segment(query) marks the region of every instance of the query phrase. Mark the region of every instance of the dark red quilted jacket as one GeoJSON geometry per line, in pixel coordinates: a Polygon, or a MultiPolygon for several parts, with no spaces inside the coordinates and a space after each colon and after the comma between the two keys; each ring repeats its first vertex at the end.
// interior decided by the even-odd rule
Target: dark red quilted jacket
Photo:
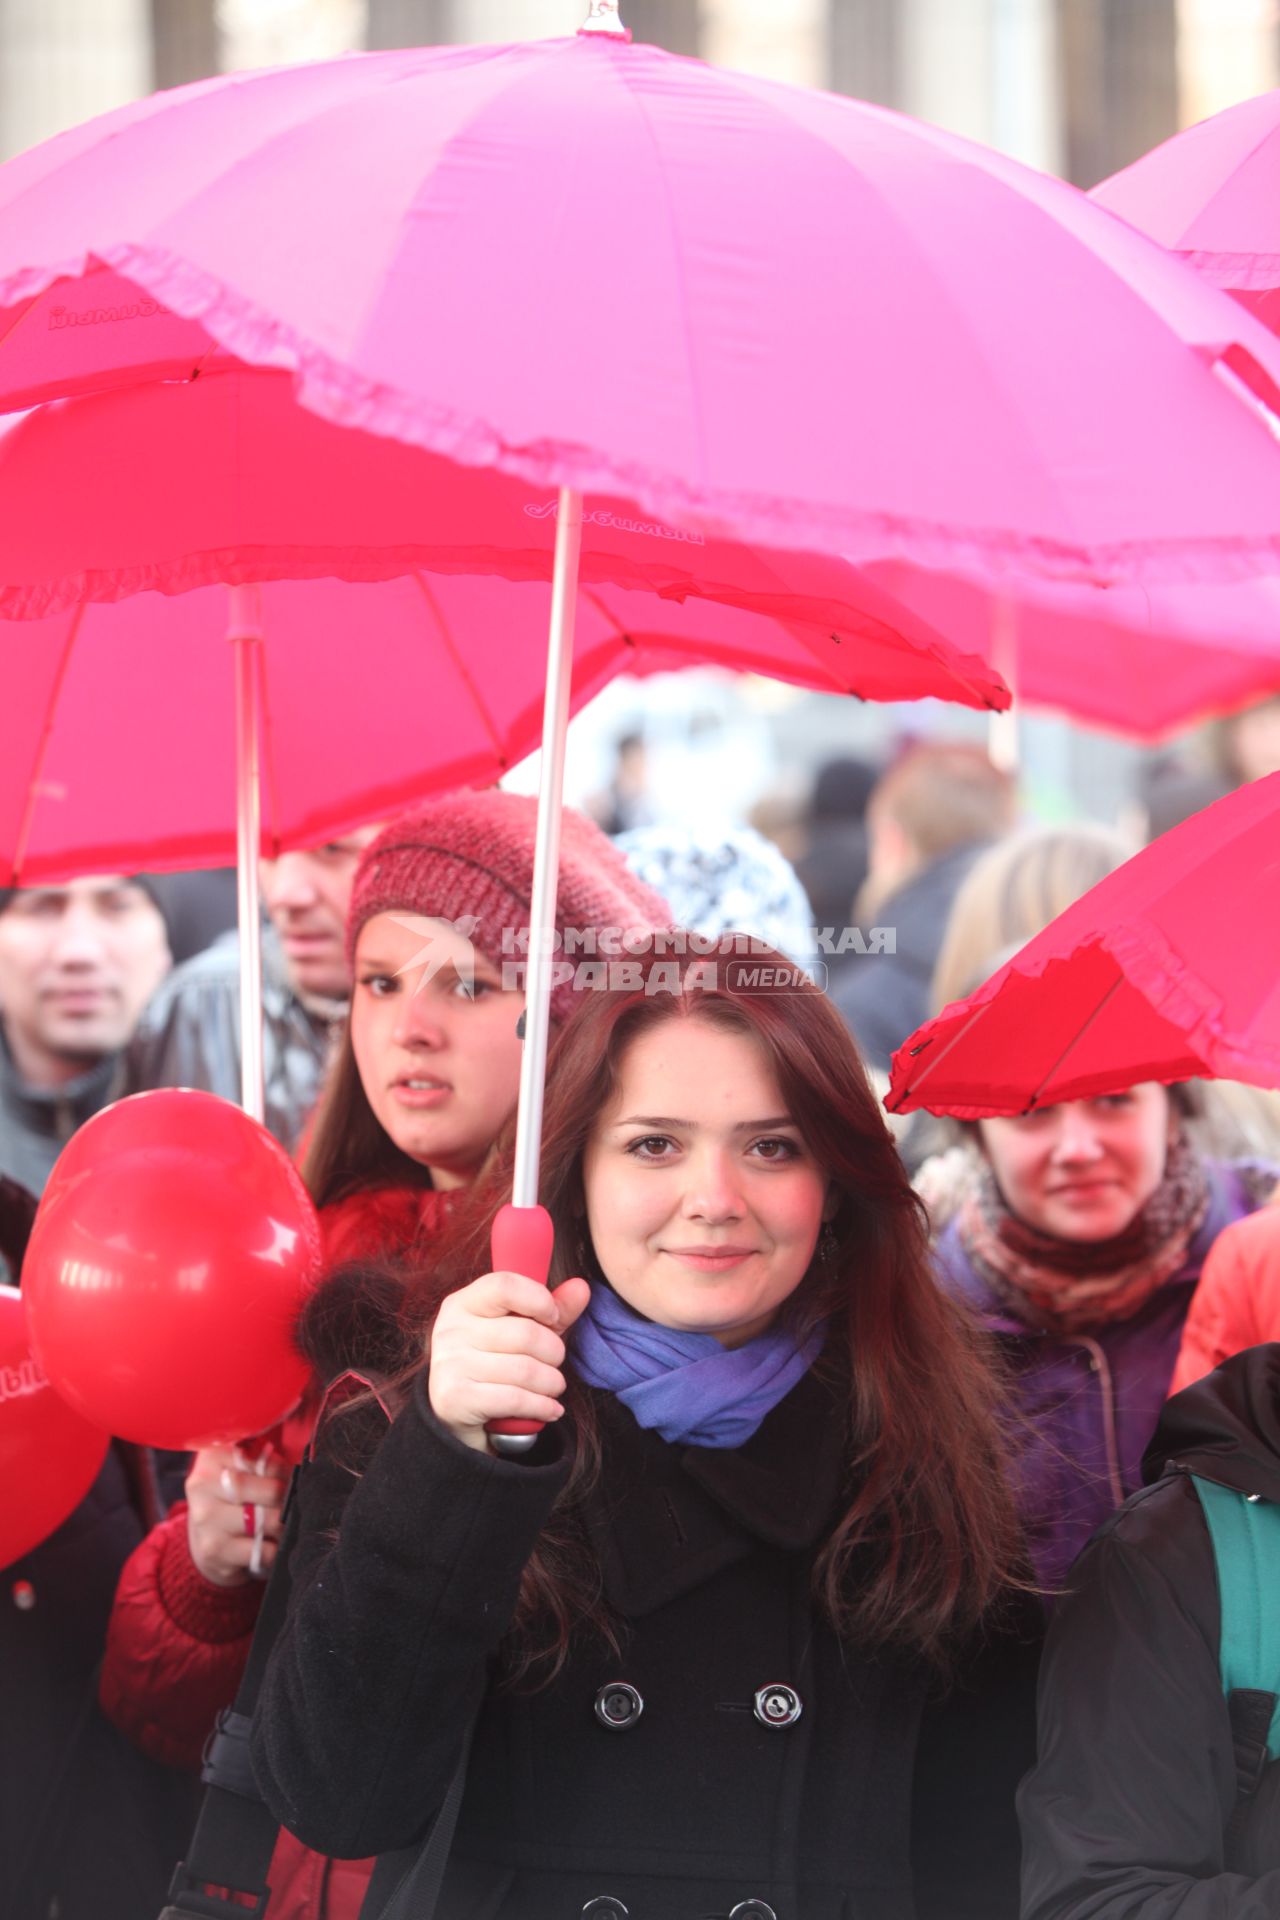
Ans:
{"type": "MultiPolygon", "coordinates": [[[[105,1712],[144,1752],[169,1765],[195,1771],[217,1714],[232,1703],[245,1666],[263,1590],[258,1584],[222,1589],[205,1580],[192,1561],[187,1545],[186,1502],[179,1502],[134,1551],[123,1569],[109,1626],[100,1693],[105,1712]]],[[[421,1239],[430,1239],[442,1224],[449,1197],[433,1190],[382,1188],[352,1195],[320,1212],[328,1268],[347,1261],[395,1255],[421,1239]]],[[[270,1873],[270,1920],[356,1920],[373,1862],[326,1860],[282,1831],[270,1873]]],[[[268,1438],[290,1470],[300,1460],[313,1428],[319,1396],[312,1392],[268,1438]]]]}

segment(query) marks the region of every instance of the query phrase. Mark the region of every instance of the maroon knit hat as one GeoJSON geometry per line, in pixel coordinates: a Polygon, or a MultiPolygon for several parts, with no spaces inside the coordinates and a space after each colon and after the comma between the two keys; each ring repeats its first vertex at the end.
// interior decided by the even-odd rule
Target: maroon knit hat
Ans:
{"type": "MultiPolygon", "coordinates": [[[[504,933],[528,930],[537,804],[531,797],[493,790],[451,792],[424,803],[390,823],[364,851],[356,872],[347,924],[347,955],[351,964],[360,929],[373,915],[390,910],[450,920],[476,916],[471,942],[496,968],[512,958],[510,942],[504,952],[504,933]]],[[[661,896],[634,875],[619,852],[597,826],[568,807],[562,816],[560,862],[555,917],[557,928],[663,928],[673,924],[672,912],[661,896]]],[[[551,1018],[561,1022],[572,1009],[575,988],[568,981],[552,989],[551,1018]]]]}

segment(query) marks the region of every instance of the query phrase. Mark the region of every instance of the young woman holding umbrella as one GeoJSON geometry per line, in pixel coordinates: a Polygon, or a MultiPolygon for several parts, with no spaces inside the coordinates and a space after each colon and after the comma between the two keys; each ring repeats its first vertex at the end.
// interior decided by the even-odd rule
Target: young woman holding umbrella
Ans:
{"type": "MultiPolygon", "coordinates": [[[[360,1257],[419,1264],[438,1237],[459,1192],[476,1176],[517,1100],[523,993],[504,983],[504,937],[527,926],[532,869],[534,802],[490,790],[441,796],[389,825],[364,852],[354,882],[347,934],[355,982],[350,1020],[310,1135],[302,1170],[319,1210],[329,1266],[360,1257]]],[[[156,1758],[195,1768],[219,1710],[231,1704],[246,1659],[263,1592],[253,1573],[271,1567],[286,1481],[310,1434],[319,1396],[311,1395],[250,1462],[229,1449],[208,1449],[195,1457],[186,1499],[140,1546],[122,1573],[101,1685],[110,1717],[156,1758]]],[[[581,817],[566,811],[556,911],[558,926],[661,924],[669,917],[662,898],[634,878],[604,836],[581,817]]],[[[324,1861],[293,1861],[276,1876],[272,1915],[311,1911],[311,1889],[329,1878],[324,1861]]],[[[355,1915],[366,1876],[356,1876],[346,1905],[330,1887],[328,1915],[355,1915]]],[[[552,1020],[563,1021],[575,999],[571,983],[553,993],[552,1020]]]]}
{"type": "Polygon", "coordinates": [[[803,1915],[1011,1915],[1017,1910],[1011,1788],[1030,1751],[1030,1650],[993,1626],[1019,1579],[1020,1542],[994,1418],[995,1387],[967,1322],[931,1283],[923,1220],[846,1030],[820,991],[771,983],[782,955],[670,957],[654,941],[610,992],[590,993],[555,1047],[547,1088],[538,1189],[556,1229],[551,1291],[511,1272],[488,1272],[490,1219],[511,1188],[508,1152],[413,1293],[424,1335],[409,1369],[327,1422],[301,1488],[290,1616],[269,1668],[255,1723],[255,1771],[273,1811],[309,1845],[345,1856],[408,1846],[429,1830],[475,1727],[460,1820],[439,1911],[454,1916],[803,1915]],[[485,1424],[511,1417],[547,1422],[532,1453],[495,1456],[485,1424]]]}

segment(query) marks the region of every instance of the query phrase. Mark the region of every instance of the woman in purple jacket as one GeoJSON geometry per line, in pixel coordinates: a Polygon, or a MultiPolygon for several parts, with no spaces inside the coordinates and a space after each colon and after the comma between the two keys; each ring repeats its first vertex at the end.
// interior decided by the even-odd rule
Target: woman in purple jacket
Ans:
{"type": "Polygon", "coordinates": [[[1169,1387],[1186,1313],[1207,1252],[1223,1226],[1255,1209],[1270,1193],[1277,1169],[1252,1162],[1217,1164],[1200,1155],[1184,1129],[1188,1092],[1147,1083],[1123,1092],[978,1123],[976,1169],[935,1249],[939,1276],[947,1292],[966,1301],[1001,1346],[1014,1381],[1015,1446],[1020,1502],[1037,1573],[1048,1590],[1060,1588],[1074,1559],[1096,1528],[1142,1484],[1141,1463],[1169,1387]]]}

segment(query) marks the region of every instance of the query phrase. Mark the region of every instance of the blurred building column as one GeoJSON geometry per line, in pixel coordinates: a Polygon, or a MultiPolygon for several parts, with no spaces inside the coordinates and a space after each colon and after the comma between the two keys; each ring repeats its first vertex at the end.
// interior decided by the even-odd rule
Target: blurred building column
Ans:
{"type": "Polygon", "coordinates": [[[980,140],[990,140],[994,105],[994,0],[907,0],[899,9],[900,64],[898,105],[905,111],[964,136],[980,140]]]}
{"type": "Polygon", "coordinates": [[[150,0],[153,89],[164,89],[213,76],[221,70],[221,40],[216,15],[216,0],[150,0]]]}
{"type": "Polygon", "coordinates": [[[992,0],[992,47],[991,124],[987,140],[1000,151],[1043,171],[1060,173],[1063,159],[1060,108],[1061,93],[1057,11],[1053,0],[992,0]]]}
{"type": "Polygon", "coordinates": [[[462,44],[503,43],[567,35],[575,32],[588,16],[588,0],[453,0],[450,40],[462,44]]]}
{"type": "MultiPolygon", "coordinates": [[[[712,63],[795,84],[818,86],[827,85],[828,51],[827,0],[724,0],[702,0],[700,54],[712,63]]],[[[626,19],[628,0],[622,0],[623,15],[626,19]]]]}
{"type": "Polygon", "coordinates": [[[633,40],[655,44],[671,52],[686,55],[697,55],[701,50],[699,0],[621,0],[620,12],[624,24],[632,34],[633,40]]]}
{"type": "Polygon", "coordinates": [[[368,0],[365,45],[370,51],[447,43],[465,37],[455,30],[458,11],[453,0],[368,0]]]}
{"type": "Polygon", "coordinates": [[[1177,0],[1178,122],[1184,127],[1238,102],[1280,84],[1280,17],[1275,0],[1177,0]]]}
{"type": "Polygon", "coordinates": [[[147,93],[153,85],[149,0],[0,0],[0,159],[81,121],[147,93]]]}
{"type": "Polygon", "coordinates": [[[1064,170],[1070,180],[1087,189],[1176,132],[1179,120],[1178,0],[1057,0],[1063,94],[1064,170]]]}
{"type": "Polygon", "coordinates": [[[827,15],[827,72],[825,84],[835,91],[890,107],[901,106],[901,20],[905,10],[904,0],[829,0],[827,15]]]}

